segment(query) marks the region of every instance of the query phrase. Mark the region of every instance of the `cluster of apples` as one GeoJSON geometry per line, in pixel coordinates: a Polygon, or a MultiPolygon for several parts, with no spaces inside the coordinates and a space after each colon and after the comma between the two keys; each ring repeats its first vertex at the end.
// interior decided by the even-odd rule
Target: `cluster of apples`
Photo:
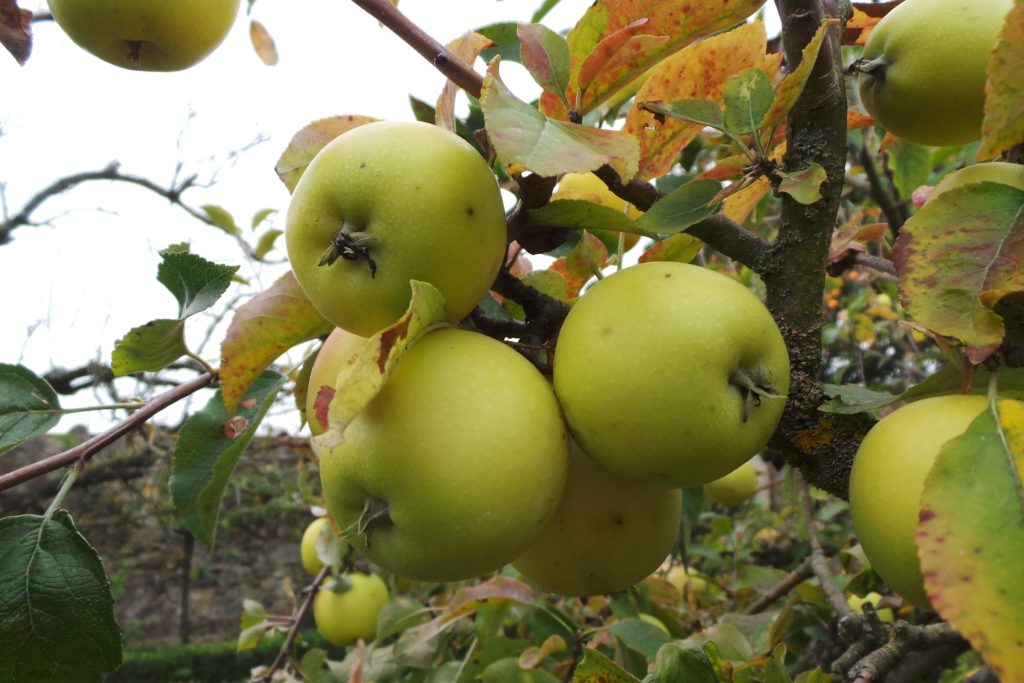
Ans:
{"type": "Polygon", "coordinates": [[[681,488],[706,484],[743,465],[764,446],[780,419],[789,380],[789,359],[780,332],[760,300],[740,283],[707,269],[676,263],[651,263],[628,267],[595,283],[575,303],[563,324],[555,347],[551,380],[505,342],[457,325],[486,294],[507,254],[504,205],[492,170],[473,147],[454,134],[424,123],[391,121],[363,124],[334,139],[315,157],[295,187],[287,216],[286,241],[292,270],[311,303],[338,328],[328,337],[311,371],[306,415],[314,436],[326,431],[324,397],[346,389],[337,385],[339,373],[364,346],[365,339],[400,319],[410,303],[412,279],[430,282],[444,295],[449,323],[425,332],[406,350],[379,392],[344,429],[340,444],[314,438],[327,509],[353,546],[375,564],[397,575],[424,581],[455,581],[480,576],[509,564],[542,589],[569,596],[621,591],[653,572],[671,551],[681,514],[681,488]]]}

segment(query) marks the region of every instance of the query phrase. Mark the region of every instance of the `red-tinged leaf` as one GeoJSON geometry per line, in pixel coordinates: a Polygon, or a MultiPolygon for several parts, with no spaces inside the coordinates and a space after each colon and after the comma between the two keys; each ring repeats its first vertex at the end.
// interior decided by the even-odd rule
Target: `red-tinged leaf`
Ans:
{"type": "Polygon", "coordinates": [[[250,25],[250,40],[257,55],[266,66],[275,66],[279,62],[279,57],[275,42],[269,32],[263,24],[257,20],[251,20],[250,25]]]}
{"type": "Polygon", "coordinates": [[[568,649],[568,645],[565,639],[559,635],[553,634],[546,639],[539,648],[531,647],[523,651],[519,657],[518,663],[521,668],[526,669],[535,669],[549,656],[555,653],[566,652],[568,649]]]}
{"type": "Polygon", "coordinates": [[[589,277],[594,275],[604,266],[608,259],[608,251],[603,242],[596,236],[588,231],[585,231],[575,246],[571,249],[566,258],[567,273],[575,277],[589,277]]]}
{"type": "Polygon", "coordinates": [[[570,56],[569,49],[564,37],[540,24],[519,24],[517,30],[520,43],[520,58],[523,65],[530,73],[536,83],[546,92],[563,96],[569,83],[570,67],[570,56]]]}
{"type": "Polygon", "coordinates": [[[1006,17],[996,46],[988,63],[987,72],[985,111],[982,127],[982,143],[978,153],[979,158],[992,157],[1024,141],[1024,81],[1020,78],[1024,67],[1024,0],[1017,0],[1006,17]]]}
{"type": "Polygon", "coordinates": [[[836,231],[832,238],[828,260],[833,262],[845,256],[848,250],[866,251],[864,243],[881,241],[889,229],[887,223],[873,223],[866,225],[848,223],[836,231]]]}
{"type": "Polygon", "coordinates": [[[640,683],[640,679],[636,678],[593,647],[585,647],[571,679],[572,683],[640,683]]]}
{"type": "Polygon", "coordinates": [[[498,575],[482,583],[466,587],[456,596],[440,618],[442,622],[448,622],[474,612],[481,607],[483,603],[489,600],[517,602],[521,604],[530,605],[535,603],[537,596],[533,589],[524,582],[504,576],[498,575]]]}
{"type": "Polygon", "coordinates": [[[224,403],[229,413],[233,413],[240,399],[248,387],[274,360],[291,347],[330,332],[334,326],[324,319],[308,300],[290,270],[272,285],[236,310],[222,345],[220,375],[224,403]]]}
{"type": "Polygon", "coordinates": [[[344,115],[317,120],[304,127],[293,136],[285,150],[277,162],[275,169],[278,175],[289,191],[293,191],[305,169],[320,150],[329,142],[350,129],[377,120],[371,117],[354,115],[344,115]]]}
{"type": "Polygon", "coordinates": [[[825,181],[827,176],[823,167],[816,163],[812,163],[807,168],[793,172],[781,172],[782,180],[779,187],[780,192],[788,194],[799,203],[806,205],[812,204],[821,199],[820,186],[825,181]]]}
{"type": "Polygon", "coordinates": [[[982,182],[951,189],[933,198],[905,224],[894,247],[893,260],[899,277],[902,303],[914,320],[938,334],[960,339],[968,347],[968,356],[974,363],[983,360],[1004,338],[1004,325],[999,315],[985,307],[981,297],[989,291],[1024,292],[1024,211],[1024,191],[1002,184],[982,182]]]}
{"type": "Polygon", "coordinates": [[[20,9],[15,0],[0,0],[0,42],[20,64],[24,65],[31,53],[32,43],[31,21],[33,14],[30,10],[20,9]]]}
{"type": "Polygon", "coordinates": [[[569,172],[590,172],[608,163],[626,183],[636,174],[639,152],[635,137],[621,131],[605,130],[551,119],[514,96],[497,75],[500,58],[496,57],[490,63],[480,100],[489,140],[504,165],[514,174],[529,170],[544,176],[554,176],[569,172]]]}
{"type": "Polygon", "coordinates": [[[996,401],[972,423],[965,434],[944,445],[925,482],[916,539],[926,591],[934,608],[978,650],[1001,681],[1024,681],[1024,613],[1019,609],[1024,602],[1024,583],[1020,579],[1020,570],[1024,565],[1024,490],[1021,483],[1024,476],[1024,403],[1009,399],[996,401]]]}
{"type": "MultiPolygon", "coordinates": [[[[757,65],[764,59],[767,40],[764,27],[760,22],[745,23],[733,30],[690,46],[660,63],[637,93],[636,102],[691,100],[702,100],[717,104],[721,102],[724,85],[731,75],[743,69],[757,65]]],[[[639,176],[644,179],[660,177],[666,174],[676,162],[682,149],[699,134],[704,124],[715,125],[713,121],[700,120],[696,123],[673,119],[659,123],[652,112],[632,107],[627,114],[625,130],[638,138],[641,151],[639,176]]]]}
{"type": "Polygon", "coordinates": [[[796,69],[788,73],[776,89],[776,95],[771,107],[761,122],[760,127],[769,129],[774,128],[783,123],[802,92],[816,60],[827,30],[839,24],[836,19],[826,19],[821,25],[812,39],[805,47],[802,52],[801,63],[796,69]]]}
{"type": "Polygon", "coordinates": [[[444,324],[447,319],[444,298],[434,285],[416,280],[410,280],[411,300],[405,313],[396,322],[367,339],[339,373],[335,384],[336,392],[330,401],[327,413],[327,431],[311,440],[314,452],[336,447],[344,442],[344,430],[379,392],[396,367],[402,355],[423,335],[444,324]]]}
{"type": "Polygon", "coordinates": [[[572,275],[569,271],[566,257],[559,257],[549,266],[548,270],[558,274],[565,280],[566,284],[565,293],[567,302],[571,301],[577,298],[585,285],[592,279],[593,275],[589,274],[585,276],[581,275],[572,275]]]}
{"type": "Polygon", "coordinates": [[[763,0],[704,0],[699,3],[668,3],[657,0],[597,0],[587,11],[567,37],[573,59],[573,73],[578,75],[583,63],[600,42],[640,19],[648,19],[643,32],[650,36],[664,36],[668,40],[638,52],[626,62],[616,67],[615,72],[592,83],[582,98],[578,109],[581,115],[591,111],[619,91],[659,61],[701,38],[741,22],[752,14],[763,4],[763,0]]]}
{"type": "Polygon", "coordinates": [[[750,165],[750,159],[744,155],[733,155],[716,161],[714,168],[709,169],[701,173],[696,177],[700,179],[726,180],[741,175],[745,172],[745,168],[750,165]]]}
{"type": "Polygon", "coordinates": [[[621,82],[624,87],[633,78],[624,78],[628,75],[639,76],[636,64],[643,60],[644,56],[658,49],[668,41],[668,36],[647,34],[646,29],[650,23],[648,19],[642,18],[634,21],[600,41],[585,58],[580,66],[575,85],[576,91],[586,98],[586,92],[592,88],[601,88],[604,84],[621,82]]]}
{"type": "Polygon", "coordinates": [[[847,130],[854,130],[874,126],[875,122],[873,118],[863,113],[851,109],[847,111],[847,130]]]}
{"type": "MultiPolygon", "coordinates": [[[[492,40],[480,34],[473,32],[469,32],[449,43],[446,47],[452,54],[468,64],[472,64],[484,50],[495,44],[492,40]]],[[[447,79],[435,107],[435,124],[452,132],[456,131],[455,100],[460,89],[451,81],[447,79]]]]}
{"type": "Polygon", "coordinates": [[[688,234],[681,233],[656,243],[639,257],[639,262],[643,263],[657,261],[668,261],[684,263],[688,263],[694,259],[704,245],[702,241],[688,234]]]}

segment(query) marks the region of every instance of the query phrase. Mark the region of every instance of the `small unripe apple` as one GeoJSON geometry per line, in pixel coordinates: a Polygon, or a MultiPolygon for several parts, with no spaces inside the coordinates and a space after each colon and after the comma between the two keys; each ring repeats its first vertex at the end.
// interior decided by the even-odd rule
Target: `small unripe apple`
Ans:
{"type": "Polygon", "coordinates": [[[316,549],[317,540],[322,532],[322,530],[328,523],[326,517],[319,517],[309,524],[303,534],[301,541],[301,559],[305,571],[311,575],[316,576],[324,566],[318,555],[316,549]]]}
{"type": "Polygon", "coordinates": [[[913,143],[935,146],[964,144],[980,138],[985,96],[986,68],[1004,19],[1012,4],[1012,0],[907,0],[890,11],[872,30],[865,45],[859,79],[860,98],[867,112],[888,131],[913,143]]]}
{"type": "Polygon", "coordinates": [[[754,496],[757,490],[757,472],[752,463],[748,461],[728,474],[705,485],[704,490],[712,500],[725,507],[736,507],[749,500],[754,496]]]}
{"type": "Polygon", "coordinates": [[[684,594],[688,592],[693,593],[697,593],[705,591],[708,586],[707,581],[695,570],[691,567],[685,567],[681,565],[675,565],[669,571],[666,578],[680,593],[684,594]]]}
{"type": "Polygon", "coordinates": [[[233,0],[49,0],[49,7],[55,21],[76,44],[99,58],[123,68],[148,71],[178,71],[192,66],[207,56],[221,43],[234,22],[241,1],[233,0]]]}
{"type": "Polygon", "coordinates": [[[387,586],[379,576],[372,574],[351,573],[346,576],[351,585],[348,589],[340,593],[334,591],[338,588],[333,579],[329,579],[319,590],[314,600],[314,618],[318,630],[327,642],[340,646],[348,645],[360,639],[369,641],[376,637],[378,615],[389,598],[387,586]]]}

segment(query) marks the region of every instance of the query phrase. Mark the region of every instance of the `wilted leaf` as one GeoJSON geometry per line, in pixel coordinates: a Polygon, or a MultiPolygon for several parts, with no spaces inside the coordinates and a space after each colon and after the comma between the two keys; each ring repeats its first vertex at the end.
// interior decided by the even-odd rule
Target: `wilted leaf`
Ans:
{"type": "Polygon", "coordinates": [[[873,223],[865,225],[851,222],[844,225],[833,234],[829,251],[829,261],[834,261],[844,257],[848,250],[853,249],[865,252],[864,243],[873,242],[878,242],[883,239],[888,230],[888,225],[884,223],[873,223]]]}
{"type": "Polygon", "coordinates": [[[762,22],[749,22],[728,32],[694,44],[660,63],[637,93],[636,102],[659,102],[680,118],[658,123],[651,112],[632,106],[627,115],[625,129],[639,139],[641,149],[640,178],[649,179],[665,175],[677,160],[682,149],[694,139],[705,124],[721,128],[722,118],[720,103],[724,85],[731,75],[745,68],[757,65],[765,56],[766,36],[762,22]],[[689,118],[693,123],[680,120],[689,118]]]}
{"type": "Polygon", "coordinates": [[[703,246],[703,242],[695,237],[684,233],[669,237],[656,243],[639,257],[639,262],[643,263],[657,261],[670,261],[684,263],[688,263],[694,259],[703,246]]]}
{"type": "Polygon", "coordinates": [[[502,162],[512,174],[527,170],[546,176],[554,176],[569,172],[589,172],[607,164],[616,170],[623,182],[627,182],[635,175],[639,152],[635,137],[621,131],[605,130],[551,119],[515,97],[502,82],[498,74],[499,59],[495,58],[489,65],[481,99],[488,137],[502,162]]]}
{"type": "Polygon", "coordinates": [[[543,90],[563,96],[568,85],[570,68],[570,56],[569,49],[564,37],[542,25],[535,24],[519,24],[517,32],[520,42],[521,63],[530,73],[534,80],[543,90]]]}
{"type": "Polygon", "coordinates": [[[802,92],[816,60],[828,28],[839,24],[837,19],[825,19],[813,38],[803,49],[800,64],[796,69],[789,72],[778,86],[772,105],[762,119],[759,128],[774,129],[783,123],[802,92]]]}
{"type": "Polygon", "coordinates": [[[99,556],[77,529],[67,511],[58,509],[51,516],[23,515],[0,519],[0,659],[3,669],[0,675],[6,681],[46,681],[52,683],[100,683],[103,673],[116,669],[121,662],[121,634],[115,621],[110,587],[99,556]]]}
{"type": "Polygon", "coordinates": [[[948,190],[931,200],[904,225],[894,248],[893,259],[899,277],[902,302],[916,322],[939,334],[959,339],[968,346],[968,356],[975,362],[982,360],[1003,340],[1004,328],[1001,318],[982,303],[982,296],[989,291],[1024,292],[1024,271],[1020,267],[1020,256],[1024,251],[1024,215],[1020,212],[1024,201],[1024,191],[1002,184],[982,182],[948,190]]]}
{"type": "Polygon", "coordinates": [[[533,589],[524,582],[504,576],[498,575],[482,583],[468,586],[462,590],[445,611],[442,617],[447,622],[470,614],[481,608],[486,601],[512,602],[536,606],[537,596],[533,589]]]}
{"type": "Polygon", "coordinates": [[[330,332],[335,327],[323,318],[308,300],[290,270],[272,285],[236,310],[221,347],[221,359],[220,376],[225,405],[230,413],[234,411],[239,399],[251,382],[279,356],[292,347],[330,332]]]}
{"type": "Polygon", "coordinates": [[[252,383],[243,397],[254,401],[243,400],[235,417],[245,418],[247,426],[243,432],[233,437],[224,434],[224,424],[233,417],[225,406],[221,390],[217,392],[202,410],[191,415],[182,428],[176,446],[169,486],[177,517],[196,539],[209,547],[213,544],[221,499],[229,479],[238,461],[286,380],[283,374],[267,370],[252,383]]]}
{"type": "Polygon", "coordinates": [[[58,423],[62,414],[57,394],[47,382],[23,366],[0,363],[0,454],[25,440],[46,433],[58,423]]]}
{"type": "Polygon", "coordinates": [[[275,42],[269,32],[263,24],[257,20],[254,19],[250,21],[250,40],[257,55],[266,66],[273,66],[278,63],[279,57],[275,42]]]}
{"type": "Polygon", "coordinates": [[[24,65],[31,53],[32,43],[31,21],[33,14],[30,10],[20,9],[15,0],[0,0],[0,43],[9,51],[19,64],[24,65]]]}
{"type": "Polygon", "coordinates": [[[403,355],[420,336],[441,325],[447,320],[444,298],[436,288],[429,283],[413,280],[410,283],[412,293],[408,309],[395,323],[371,336],[338,375],[336,386],[345,388],[335,394],[328,409],[328,429],[311,441],[315,452],[341,444],[344,440],[343,434],[347,426],[379,392],[403,355]]]}
{"type": "MultiPolygon", "coordinates": [[[[593,274],[583,275],[574,275],[570,273],[567,263],[567,258],[563,256],[557,259],[548,267],[548,271],[555,273],[560,276],[564,281],[565,301],[569,302],[577,298],[585,285],[594,277],[593,274]]],[[[524,319],[525,314],[519,306],[513,302],[508,305],[515,306],[514,312],[517,314],[518,319],[524,319]]]]}
{"type": "Polygon", "coordinates": [[[807,168],[793,172],[781,172],[782,180],[779,187],[779,191],[790,195],[793,199],[802,204],[809,205],[814,203],[821,199],[820,188],[821,184],[825,182],[827,176],[823,167],[816,163],[812,163],[807,168]]]}
{"type": "Polygon", "coordinates": [[[1005,18],[999,38],[988,64],[987,73],[985,111],[982,127],[982,143],[978,153],[978,158],[992,157],[1024,141],[1024,84],[1020,76],[1024,67],[1024,1],[1017,0],[1005,18]]]}
{"type": "Polygon", "coordinates": [[[600,652],[590,647],[586,647],[571,679],[572,683],[640,683],[638,679],[626,671],[600,652]]]}
{"type": "Polygon", "coordinates": [[[1024,583],[1020,579],[1020,569],[1024,564],[1024,490],[1020,487],[1024,472],[1024,402],[1000,399],[973,422],[964,435],[945,444],[927,478],[921,500],[921,511],[916,536],[926,591],[934,608],[981,652],[1000,680],[1024,680],[1024,616],[1018,607],[1024,603],[1024,583]]]}
{"type": "Polygon", "coordinates": [[[430,612],[417,601],[403,596],[396,596],[385,604],[378,615],[376,640],[381,641],[391,636],[402,632],[407,629],[421,624],[428,620],[430,612]]]}
{"type": "Polygon", "coordinates": [[[377,120],[371,117],[354,115],[344,115],[317,120],[304,127],[295,134],[277,162],[275,169],[278,175],[290,192],[294,189],[305,169],[320,150],[329,142],[350,129],[377,120]]]}
{"type": "MultiPolygon", "coordinates": [[[[471,31],[449,43],[446,48],[450,53],[467,64],[472,64],[482,51],[493,45],[492,40],[478,33],[471,31]]],[[[452,132],[456,132],[455,100],[459,90],[455,83],[447,79],[435,106],[435,124],[452,132]]]]}
{"type": "Polygon", "coordinates": [[[660,234],[674,234],[682,231],[711,214],[714,209],[712,201],[721,189],[721,183],[711,180],[691,180],[657,201],[636,222],[638,226],[646,230],[660,234]]]}

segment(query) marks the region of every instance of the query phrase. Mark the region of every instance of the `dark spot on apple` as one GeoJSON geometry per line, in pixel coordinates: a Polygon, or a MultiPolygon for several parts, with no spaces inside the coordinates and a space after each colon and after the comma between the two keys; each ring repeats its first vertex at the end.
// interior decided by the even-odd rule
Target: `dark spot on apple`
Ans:
{"type": "Polygon", "coordinates": [[[671,278],[672,276],[672,274],[670,273],[665,273],[664,276],[666,278],[671,278]]]}
{"type": "Polygon", "coordinates": [[[614,523],[618,526],[620,526],[624,525],[625,521],[623,517],[619,516],[615,516],[613,519],[614,523]]]}
{"type": "Polygon", "coordinates": [[[472,206],[470,206],[466,208],[466,215],[470,217],[472,217],[476,214],[472,206]]]}
{"type": "Polygon", "coordinates": [[[935,511],[929,508],[923,508],[920,512],[919,517],[919,521],[923,522],[933,520],[936,516],[935,511]]]}
{"type": "Polygon", "coordinates": [[[359,164],[359,168],[362,169],[366,168],[367,165],[366,162],[362,162],[359,164]]]}
{"type": "Polygon", "coordinates": [[[976,555],[982,555],[983,553],[983,548],[979,546],[974,548],[973,549],[973,553],[976,555]]]}

